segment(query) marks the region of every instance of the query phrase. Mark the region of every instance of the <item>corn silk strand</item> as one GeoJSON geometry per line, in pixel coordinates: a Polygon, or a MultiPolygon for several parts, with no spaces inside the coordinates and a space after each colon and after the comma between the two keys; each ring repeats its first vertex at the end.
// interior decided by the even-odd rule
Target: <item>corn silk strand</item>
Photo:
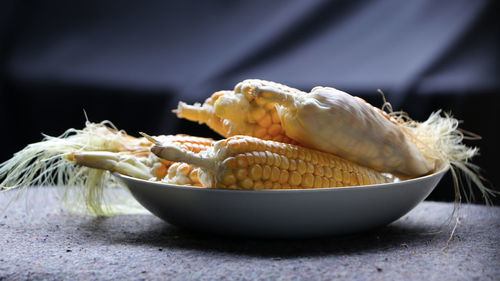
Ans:
{"type": "Polygon", "coordinates": [[[97,124],[87,121],[84,130],[69,129],[58,137],[43,135],[44,139],[40,142],[30,144],[20,151],[15,153],[13,157],[0,165],[0,190],[5,191],[17,189],[21,192],[26,188],[36,186],[55,186],[62,187],[61,192],[62,203],[70,210],[77,212],[105,216],[116,214],[142,213],[147,212],[127,193],[119,189],[129,190],[118,180],[107,171],[84,167],[68,161],[65,157],[74,152],[81,151],[119,151],[127,148],[125,144],[128,136],[124,131],[118,131],[108,120],[97,124]]]}
{"type": "Polygon", "coordinates": [[[481,174],[481,168],[469,161],[480,153],[478,147],[470,147],[462,143],[466,136],[459,128],[460,121],[456,119],[448,113],[445,113],[440,110],[432,113],[426,121],[422,122],[413,121],[405,112],[390,112],[390,116],[395,120],[400,127],[411,139],[417,147],[431,163],[434,163],[437,168],[447,164],[450,168],[454,184],[455,200],[458,204],[464,197],[466,202],[470,202],[474,200],[472,184],[476,185],[482,196],[485,203],[491,206],[491,201],[490,196],[494,196],[500,192],[484,186],[485,179],[481,174]]]}

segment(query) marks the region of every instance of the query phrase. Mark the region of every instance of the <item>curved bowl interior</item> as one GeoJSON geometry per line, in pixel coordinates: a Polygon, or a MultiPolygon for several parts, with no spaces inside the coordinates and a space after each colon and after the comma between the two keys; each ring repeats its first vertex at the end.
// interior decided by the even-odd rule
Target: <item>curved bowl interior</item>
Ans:
{"type": "Polygon", "coordinates": [[[310,237],[351,233],[385,225],[403,216],[429,195],[449,168],[445,167],[436,173],[423,177],[395,183],[353,187],[314,189],[268,190],[253,191],[213,189],[172,185],[158,182],[152,182],[116,174],[130,190],[138,202],[151,212],[171,224],[196,230],[228,235],[236,235],[258,237],[278,237],[285,238],[310,237]]]}

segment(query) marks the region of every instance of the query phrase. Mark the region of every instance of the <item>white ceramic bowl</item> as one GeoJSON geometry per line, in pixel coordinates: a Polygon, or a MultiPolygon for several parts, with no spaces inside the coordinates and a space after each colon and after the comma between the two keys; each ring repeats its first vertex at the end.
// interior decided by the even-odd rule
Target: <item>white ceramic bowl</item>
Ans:
{"type": "Polygon", "coordinates": [[[191,229],[219,234],[274,238],[290,238],[324,236],[357,232],[389,224],[407,213],[428,196],[448,170],[448,166],[431,175],[396,183],[351,187],[315,189],[269,190],[254,191],[211,189],[205,188],[180,186],[142,180],[126,176],[115,174],[129,189],[138,202],[155,215],[174,225],[191,229]]]}

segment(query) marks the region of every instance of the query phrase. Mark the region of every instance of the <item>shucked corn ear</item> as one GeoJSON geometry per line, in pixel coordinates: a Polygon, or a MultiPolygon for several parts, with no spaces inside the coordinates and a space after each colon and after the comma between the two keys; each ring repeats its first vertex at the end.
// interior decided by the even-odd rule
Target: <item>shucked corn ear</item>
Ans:
{"type": "MultiPolygon", "coordinates": [[[[90,168],[104,170],[118,173],[140,179],[149,180],[159,180],[171,184],[181,185],[202,186],[198,174],[198,169],[188,164],[168,161],[158,158],[151,153],[141,156],[134,155],[134,153],[128,152],[89,151],[67,153],[64,158],[78,165],[90,168]]],[[[172,142],[169,144],[196,153],[202,151],[194,149],[188,142],[181,145],[172,142]]]]}
{"type": "Polygon", "coordinates": [[[188,163],[200,167],[200,174],[201,183],[208,187],[219,188],[257,190],[262,189],[309,188],[319,188],[376,184],[390,182],[394,180],[391,176],[385,175],[371,169],[366,168],[331,154],[310,149],[295,145],[271,141],[245,136],[236,136],[216,142],[210,149],[197,154],[171,145],[163,145],[157,141],[150,150],[159,157],[171,161],[188,163]]]}
{"type": "MultiPolygon", "coordinates": [[[[153,179],[158,180],[162,180],[171,184],[201,186],[198,176],[197,169],[189,165],[180,163],[176,163],[159,158],[150,152],[149,147],[146,151],[142,150],[136,151],[132,150],[119,152],[99,151],[76,151],[64,155],[64,158],[77,164],[91,168],[100,169],[119,173],[136,178],[148,180],[153,179]]],[[[212,145],[214,141],[208,138],[196,137],[185,135],[162,135],[154,137],[164,143],[195,153],[205,150],[212,145]]],[[[139,138],[143,144],[147,141],[143,138],[139,138]]],[[[151,141],[146,142],[151,146],[151,141]]]]}
{"type": "Polygon", "coordinates": [[[150,155],[136,155],[132,152],[120,152],[98,151],[75,151],[63,155],[63,158],[78,165],[90,168],[104,170],[112,172],[117,172],[124,175],[146,180],[154,178],[162,178],[166,176],[167,172],[167,166],[156,158],[150,155]]]}
{"type": "Polygon", "coordinates": [[[211,96],[202,104],[189,105],[183,102],[178,103],[178,108],[174,111],[178,117],[205,124],[224,137],[239,135],[244,135],[257,137],[266,140],[271,140],[289,143],[296,143],[288,137],[283,129],[278,115],[274,103],[262,98],[255,98],[243,90],[248,89],[248,83],[258,83],[272,87],[290,93],[300,94],[303,92],[287,86],[272,82],[260,80],[246,80],[236,85],[234,91],[220,91],[215,93],[211,96]]]}

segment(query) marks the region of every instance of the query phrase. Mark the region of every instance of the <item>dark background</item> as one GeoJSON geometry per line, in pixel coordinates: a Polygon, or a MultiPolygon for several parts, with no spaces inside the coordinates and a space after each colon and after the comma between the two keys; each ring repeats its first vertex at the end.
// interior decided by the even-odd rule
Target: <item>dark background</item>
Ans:
{"type": "MultiPolygon", "coordinates": [[[[498,1],[471,1],[467,0],[437,1],[432,0],[412,1],[387,0],[383,1],[215,1],[114,1],[1,1],[0,9],[0,163],[29,143],[39,141],[42,133],[58,135],[70,127],[83,128],[85,120],[83,109],[91,121],[111,120],[118,127],[134,135],[141,131],[157,134],[185,133],[202,136],[219,137],[205,127],[178,119],[170,112],[180,100],[188,102],[202,101],[216,90],[232,89],[237,82],[247,78],[258,78],[275,81],[306,90],[318,85],[335,87],[364,98],[376,106],[381,106],[382,100],[376,89],[382,89],[395,110],[406,110],[414,119],[422,121],[437,108],[452,112],[455,117],[464,121],[461,127],[482,136],[482,140],[467,143],[481,148],[481,155],[473,161],[484,169],[484,174],[496,188],[500,182],[498,170],[499,148],[500,30],[498,1]]],[[[452,201],[451,176],[447,176],[428,199],[452,201]]]]}

